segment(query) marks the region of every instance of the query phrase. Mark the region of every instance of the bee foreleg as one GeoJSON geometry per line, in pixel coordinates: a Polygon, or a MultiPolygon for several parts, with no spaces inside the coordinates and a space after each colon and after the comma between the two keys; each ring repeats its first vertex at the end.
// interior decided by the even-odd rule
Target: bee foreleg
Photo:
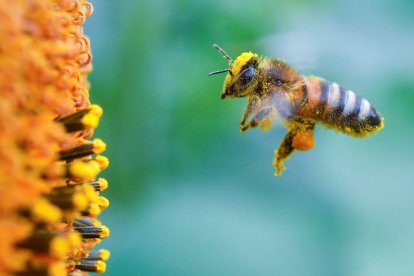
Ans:
{"type": "Polygon", "coordinates": [[[259,112],[255,114],[251,121],[247,124],[241,124],[240,127],[241,131],[244,132],[249,128],[251,127],[253,128],[259,125],[261,125],[264,130],[266,130],[270,127],[272,119],[273,113],[274,108],[270,106],[262,108],[259,112]]]}
{"type": "Polygon", "coordinates": [[[244,126],[246,121],[256,107],[257,103],[258,100],[254,97],[252,97],[248,99],[248,104],[246,110],[243,115],[241,119],[240,124],[241,127],[244,126]]]}

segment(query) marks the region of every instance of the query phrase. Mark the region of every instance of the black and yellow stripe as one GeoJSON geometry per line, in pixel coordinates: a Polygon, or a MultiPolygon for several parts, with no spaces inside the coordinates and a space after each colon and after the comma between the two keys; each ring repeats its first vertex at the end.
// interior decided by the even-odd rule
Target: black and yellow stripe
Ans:
{"type": "Polygon", "coordinates": [[[353,91],[345,89],[336,83],[319,79],[319,87],[320,91],[317,105],[313,107],[313,113],[314,119],[329,127],[334,128],[344,133],[356,136],[366,136],[381,129],[383,126],[383,120],[372,105],[365,99],[355,94],[353,91]]]}

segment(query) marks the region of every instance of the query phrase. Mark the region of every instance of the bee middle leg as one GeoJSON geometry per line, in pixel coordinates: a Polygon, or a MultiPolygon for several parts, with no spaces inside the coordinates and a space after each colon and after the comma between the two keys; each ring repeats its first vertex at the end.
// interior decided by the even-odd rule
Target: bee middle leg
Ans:
{"type": "Polygon", "coordinates": [[[257,125],[261,125],[263,129],[267,130],[270,126],[272,120],[273,112],[274,108],[270,106],[269,107],[265,107],[255,114],[253,118],[246,124],[241,123],[240,126],[241,132],[245,132],[249,127],[253,128],[259,126],[257,125]]]}

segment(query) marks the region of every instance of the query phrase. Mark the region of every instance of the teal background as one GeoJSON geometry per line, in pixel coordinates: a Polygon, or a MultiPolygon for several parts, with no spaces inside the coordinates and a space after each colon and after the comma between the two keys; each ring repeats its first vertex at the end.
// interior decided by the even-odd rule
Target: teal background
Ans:
{"type": "Polygon", "coordinates": [[[351,1],[216,1],[164,1],[158,0],[126,1],[92,0],[95,10],[85,25],[85,33],[90,36],[94,58],[94,70],[90,75],[92,101],[103,106],[104,115],[95,136],[103,138],[108,144],[107,155],[112,163],[104,174],[111,186],[104,193],[112,204],[99,218],[111,228],[111,237],[101,244],[113,253],[107,267],[108,275],[271,275],[294,276],[346,275],[365,276],[414,275],[414,182],[413,178],[414,90],[414,2],[406,0],[351,1]],[[286,164],[287,169],[281,177],[273,177],[273,152],[286,132],[279,124],[267,133],[257,128],[240,135],[238,123],[245,107],[245,99],[222,101],[220,96],[224,75],[208,77],[207,72],[227,67],[226,61],[210,46],[217,42],[234,58],[244,51],[250,50],[271,57],[280,57],[305,74],[314,74],[339,83],[369,100],[385,118],[385,130],[367,139],[358,139],[318,127],[316,131],[316,146],[312,151],[295,153],[286,164]]]}

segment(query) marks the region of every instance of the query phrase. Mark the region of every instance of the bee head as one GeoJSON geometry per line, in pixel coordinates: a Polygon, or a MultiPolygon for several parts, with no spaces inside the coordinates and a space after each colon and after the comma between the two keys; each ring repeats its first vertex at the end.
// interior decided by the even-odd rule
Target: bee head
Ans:
{"type": "Polygon", "coordinates": [[[256,75],[259,62],[259,57],[257,54],[250,52],[244,52],[233,61],[229,55],[220,47],[215,44],[213,45],[229,62],[229,68],[227,69],[220,70],[209,73],[210,76],[216,74],[227,72],[221,97],[223,99],[227,97],[233,98],[234,97],[244,97],[252,93],[257,85],[256,75]]]}

